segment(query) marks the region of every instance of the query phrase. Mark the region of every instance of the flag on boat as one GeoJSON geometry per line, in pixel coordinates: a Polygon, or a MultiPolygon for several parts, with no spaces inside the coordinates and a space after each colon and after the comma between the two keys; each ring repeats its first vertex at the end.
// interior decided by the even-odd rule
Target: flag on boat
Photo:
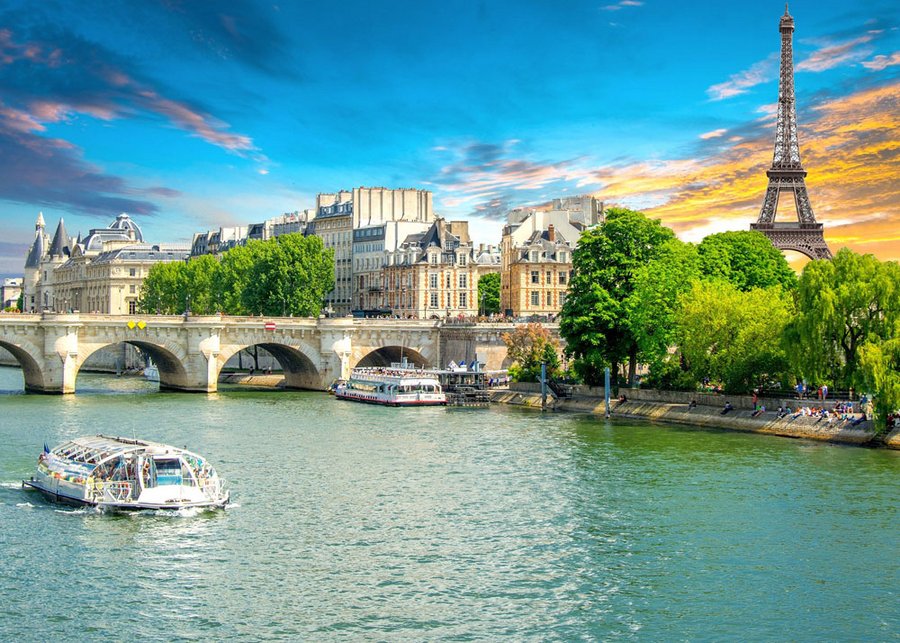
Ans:
{"type": "Polygon", "coordinates": [[[48,445],[45,440],[43,447],[44,454],[45,453],[49,453],[50,451],[50,449],[48,445]]]}

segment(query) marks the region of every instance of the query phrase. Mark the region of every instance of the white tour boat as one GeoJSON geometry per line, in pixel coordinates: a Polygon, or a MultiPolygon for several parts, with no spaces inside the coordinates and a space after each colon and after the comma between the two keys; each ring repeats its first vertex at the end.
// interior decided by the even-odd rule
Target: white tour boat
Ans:
{"type": "Polygon", "coordinates": [[[82,504],[120,510],[202,508],[223,508],[229,499],[229,493],[224,487],[224,481],[204,458],[186,450],[162,444],[127,438],[98,435],[72,439],[51,450],[46,445],[38,460],[36,474],[22,485],[39,490],[52,500],[74,504],[82,504]]]}
{"type": "Polygon", "coordinates": [[[149,381],[159,381],[159,374],[158,367],[150,360],[143,370],[143,374],[145,378],[149,381]]]}
{"type": "Polygon", "coordinates": [[[413,370],[378,368],[360,368],[353,371],[348,381],[337,386],[335,390],[335,396],[340,399],[391,406],[427,406],[446,405],[447,400],[439,381],[435,376],[413,370]]]}

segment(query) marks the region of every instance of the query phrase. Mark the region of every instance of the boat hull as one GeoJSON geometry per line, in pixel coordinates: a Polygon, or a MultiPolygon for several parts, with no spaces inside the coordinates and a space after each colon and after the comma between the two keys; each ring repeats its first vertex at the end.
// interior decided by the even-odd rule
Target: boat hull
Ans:
{"type": "Polygon", "coordinates": [[[370,404],[395,407],[411,407],[434,406],[446,406],[446,398],[442,399],[430,399],[410,400],[357,396],[339,392],[334,395],[338,399],[370,404]]]}
{"type": "Polygon", "coordinates": [[[65,489],[52,489],[43,485],[41,481],[33,479],[22,481],[23,487],[29,488],[39,491],[49,501],[70,506],[90,506],[104,509],[126,511],[153,510],[176,510],[190,508],[213,509],[224,509],[229,500],[229,494],[215,501],[165,503],[133,502],[98,502],[82,497],[78,497],[68,494],[65,489]]]}

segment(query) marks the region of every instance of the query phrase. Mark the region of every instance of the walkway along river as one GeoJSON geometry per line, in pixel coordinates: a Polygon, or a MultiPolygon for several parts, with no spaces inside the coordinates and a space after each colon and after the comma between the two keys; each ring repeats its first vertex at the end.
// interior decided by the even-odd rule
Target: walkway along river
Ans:
{"type": "Polygon", "coordinates": [[[439,639],[443,638],[592,639],[889,640],[899,635],[897,547],[899,453],[758,435],[618,421],[582,414],[544,414],[498,405],[488,409],[394,409],[343,403],[321,393],[227,390],[209,396],[159,393],[144,380],[81,373],[75,396],[23,395],[21,370],[0,368],[0,601],[0,640],[145,639],[439,639]],[[141,436],[198,450],[217,463],[234,493],[234,505],[224,512],[190,515],[107,515],[49,505],[19,486],[31,472],[43,443],[96,432],[141,436]]]}

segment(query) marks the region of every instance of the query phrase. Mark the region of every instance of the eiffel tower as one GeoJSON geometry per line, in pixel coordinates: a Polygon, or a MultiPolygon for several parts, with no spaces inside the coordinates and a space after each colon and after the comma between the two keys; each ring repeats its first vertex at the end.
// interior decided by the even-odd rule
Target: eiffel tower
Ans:
{"type": "Polygon", "coordinates": [[[809,199],[805,182],[806,172],[801,165],[795,104],[792,44],[794,21],[786,5],[785,14],[780,18],[781,47],[780,80],[778,109],[773,164],[766,174],[769,181],[763,205],[757,222],[749,227],[766,235],[777,249],[797,251],[813,259],[832,259],[832,254],[825,241],[822,224],[816,221],[809,199]],[[792,192],[797,214],[797,221],[775,222],[779,199],[783,191],[792,192]]]}

